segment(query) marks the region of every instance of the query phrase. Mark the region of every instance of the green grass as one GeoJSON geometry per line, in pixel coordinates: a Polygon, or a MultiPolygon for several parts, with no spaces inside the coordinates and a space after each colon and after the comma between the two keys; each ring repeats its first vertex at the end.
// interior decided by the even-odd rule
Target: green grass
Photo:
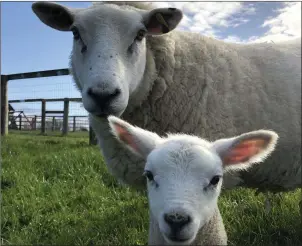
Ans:
{"type": "MultiPolygon", "coordinates": [[[[27,135],[34,136],[41,135],[41,130],[9,130],[9,133],[11,133],[19,135],[27,135]]],[[[87,131],[79,131],[73,132],[71,131],[68,133],[69,137],[75,137],[82,138],[89,137],[89,132],[87,131]]],[[[62,136],[62,132],[57,130],[55,131],[47,130],[44,135],[47,136],[62,136]]]]}
{"type": "MultiPolygon", "coordinates": [[[[2,169],[1,190],[2,194],[1,233],[2,244],[81,245],[147,245],[148,229],[148,204],[145,196],[128,188],[118,186],[116,180],[109,175],[97,146],[89,146],[87,135],[79,136],[71,133],[69,137],[31,135],[14,132],[1,140],[2,169]]],[[[219,206],[225,223],[230,245],[301,245],[302,239],[301,221],[298,204],[300,200],[300,190],[290,193],[283,194],[281,198],[275,196],[272,202],[272,210],[267,214],[264,208],[264,195],[255,196],[253,190],[239,189],[231,192],[226,192],[220,197],[219,206]]]]}

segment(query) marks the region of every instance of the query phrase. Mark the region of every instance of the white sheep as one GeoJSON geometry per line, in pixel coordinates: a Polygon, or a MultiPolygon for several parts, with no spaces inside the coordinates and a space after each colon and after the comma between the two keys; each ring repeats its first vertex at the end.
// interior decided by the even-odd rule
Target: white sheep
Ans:
{"type": "Polygon", "coordinates": [[[141,176],[144,166],[144,161],[127,150],[122,149],[110,132],[107,119],[108,114],[120,116],[132,124],[162,134],[166,132],[182,132],[202,136],[210,140],[238,135],[256,129],[270,129],[278,132],[281,140],[279,145],[265,165],[256,165],[248,170],[226,173],[224,179],[224,187],[228,189],[240,186],[272,191],[285,191],[301,187],[301,39],[273,44],[251,44],[243,45],[227,43],[203,36],[199,34],[174,30],[182,19],[182,12],[174,8],[161,8],[153,9],[152,5],[134,2],[101,2],[84,9],[75,9],[48,2],[38,2],[33,4],[33,11],[46,25],[61,31],[72,31],[74,38],[70,64],[73,77],[82,95],[84,108],[89,112],[90,122],[96,134],[105,162],[112,174],[129,185],[144,188],[145,181],[141,176]]]}
{"type": "Polygon", "coordinates": [[[150,212],[149,245],[162,245],[167,244],[180,245],[227,245],[227,237],[221,216],[218,207],[217,202],[221,189],[223,173],[224,169],[233,169],[235,172],[240,169],[245,169],[254,164],[262,161],[272,153],[278,140],[278,135],[272,131],[261,130],[250,132],[231,138],[220,139],[212,142],[193,136],[182,134],[170,134],[165,139],[152,132],[134,126],[114,116],[109,116],[108,120],[113,134],[122,145],[144,160],[144,175],[147,180],[147,188],[150,212]]]}

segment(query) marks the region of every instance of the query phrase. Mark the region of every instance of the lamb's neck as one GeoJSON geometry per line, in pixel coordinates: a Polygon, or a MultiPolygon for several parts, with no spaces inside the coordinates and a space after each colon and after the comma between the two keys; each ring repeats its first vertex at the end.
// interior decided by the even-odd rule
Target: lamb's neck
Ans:
{"type": "Polygon", "coordinates": [[[143,159],[139,158],[134,155],[128,150],[123,147],[112,134],[110,128],[107,118],[97,118],[89,114],[89,118],[90,124],[96,135],[97,139],[99,145],[106,165],[111,174],[117,178],[121,183],[126,183],[135,187],[140,188],[145,187],[145,179],[142,174],[143,174],[144,167],[145,163],[143,159]],[[128,171],[128,168],[135,171],[135,173],[128,171]],[[136,177],[140,180],[136,180],[132,177],[136,177]],[[127,182],[123,182],[123,180],[127,182]]]}
{"type": "MultiPolygon", "coordinates": [[[[203,227],[199,229],[195,239],[190,245],[227,245],[227,237],[224,226],[219,209],[217,207],[213,216],[203,227]]],[[[148,241],[148,245],[168,245],[164,239],[161,233],[157,222],[154,218],[150,213],[149,237],[148,241]]]]}
{"type": "Polygon", "coordinates": [[[227,245],[227,236],[223,222],[219,209],[217,207],[213,216],[198,232],[196,237],[192,245],[227,245]]]}

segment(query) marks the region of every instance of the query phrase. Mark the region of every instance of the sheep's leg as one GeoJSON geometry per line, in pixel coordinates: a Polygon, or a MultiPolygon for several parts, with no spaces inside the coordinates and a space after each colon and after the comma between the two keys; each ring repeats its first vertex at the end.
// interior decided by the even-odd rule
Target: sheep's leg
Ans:
{"type": "Polygon", "coordinates": [[[271,207],[271,205],[270,196],[268,192],[266,192],[264,193],[265,197],[265,209],[266,213],[269,213],[271,210],[272,205],[271,207]]]}
{"type": "Polygon", "coordinates": [[[267,191],[261,192],[263,191],[257,190],[256,189],[255,194],[257,197],[260,193],[264,193],[263,194],[265,198],[264,205],[265,212],[268,213],[271,211],[271,206],[270,193],[267,191]]]}
{"type": "Polygon", "coordinates": [[[145,162],[140,158],[137,157],[119,143],[118,142],[111,132],[109,127],[108,120],[104,118],[96,118],[89,114],[89,119],[91,126],[95,132],[104,160],[104,161],[112,175],[117,178],[120,183],[130,185],[140,189],[144,189],[146,185],[144,176],[142,176],[144,169],[145,162]]]}
{"type": "Polygon", "coordinates": [[[264,193],[265,197],[265,209],[266,213],[270,213],[270,212],[272,208],[272,197],[274,197],[274,196],[280,200],[277,200],[278,204],[282,198],[282,194],[280,193],[275,194],[268,191],[267,191],[264,193]]]}

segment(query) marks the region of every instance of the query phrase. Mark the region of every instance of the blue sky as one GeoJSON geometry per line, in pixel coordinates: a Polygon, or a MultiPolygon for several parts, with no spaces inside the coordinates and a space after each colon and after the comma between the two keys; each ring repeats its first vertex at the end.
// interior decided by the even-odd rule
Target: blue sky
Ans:
{"type": "MultiPolygon", "coordinates": [[[[178,2],[174,3],[162,2],[156,4],[160,7],[172,6],[180,8],[184,13],[184,18],[179,27],[183,30],[203,33],[202,34],[230,42],[235,42],[239,43],[280,41],[301,36],[301,3],[267,2],[207,2],[178,2]]],[[[72,44],[72,34],[68,32],[60,32],[44,25],[33,13],[31,9],[32,2],[1,2],[1,74],[7,74],[54,69],[67,68],[72,44]]],[[[75,89],[71,77],[66,76],[37,79],[17,80],[9,82],[9,100],[16,99],[43,98],[80,97],[80,93],[75,89]]],[[[40,112],[40,105],[32,103],[13,104],[15,108],[26,110],[28,114],[40,112]]],[[[78,104],[72,103],[70,114],[86,115],[85,110],[78,104]]],[[[61,4],[78,8],[90,6],[91,2],[60,2],[61,4]]],[[[63,105],[54,103],[47,105],[47,109],[61,110],[63,105]]]]}
{"type": "MultiPolygon", "coordinates": [[[[46,26],[34,15],[31,9],[32,2],[1,2],[1,73],[6,74],[18,73],[54,69],[67,68],[72,44],[72,34],[68,32],[60,32],[46,26]]],[[[8,94],[9,100],[19,99],[44,98],[81,97],[79,92],[75,89],[70,76],[58,76],[60,77],[39,78],[35,79],[15,80],[9,82],[9,92],[8,94]]],[[[40,103],[16,103],[12,106],[18,110],[24,110],[28,112],[27,114],[40,113],[40,103]]],[[[77,103],[70,103],[70,115],[84,115],[88,113],[77,103]]],[[[71,7],[86,7],[90,5],[90,2],[60,2],[71,7]]],[[[47,110],[63,110],[63,103],[47,103],[47,110]]]]}

